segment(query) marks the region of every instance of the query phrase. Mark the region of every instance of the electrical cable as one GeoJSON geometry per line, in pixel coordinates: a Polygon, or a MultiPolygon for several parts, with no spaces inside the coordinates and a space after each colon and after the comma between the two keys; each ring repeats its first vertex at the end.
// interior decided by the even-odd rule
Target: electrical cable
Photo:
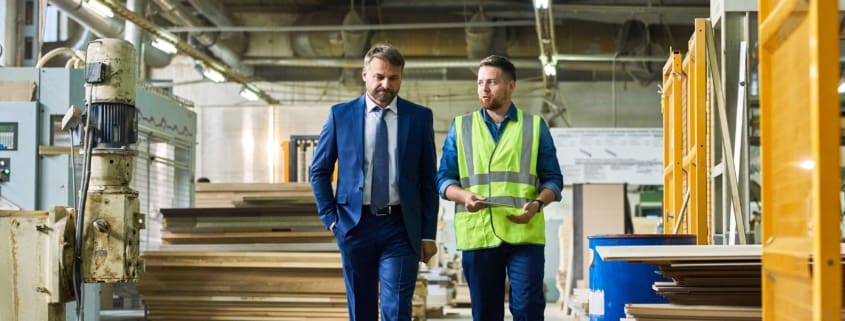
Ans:
{"type": "MultiPolygon", "coordinates": [[[[68,134],[70,138],[70,151],[69,155],[70,157],[69,162],[70,160],[71,178],[71,187],[73,192],[75,193],[77,192],[76,185],[76,167],[74,153],[73,134],[71,129],[68,129],[68,134]]],[[[72,207],[76,209],[78,203],[75,194],[72,198],[72,207]]]]}
{"type": "MultiPolygon", "coordinates": [[[[84,131],[85,135],[83,144],[84,148],[83,169],[82,185],[78,197],[79,197],[76,222],[76,235],[74,251],[74,286],[77,296],[77,308],[76,313],[77,321],[84,321],[84,308],[85,296],[83,288],[82,275],[82,257],[83,235],[83,229],[85,209],[91,173],[90,169],[93,146],[93,141],[94,129],[92,125],[92,119],[93,93],[95,89],[92,85],[86,106],[86,113],[84,131]]],[[[86,62],[88,61],[87,52],[86,53],[86,62]]]]}

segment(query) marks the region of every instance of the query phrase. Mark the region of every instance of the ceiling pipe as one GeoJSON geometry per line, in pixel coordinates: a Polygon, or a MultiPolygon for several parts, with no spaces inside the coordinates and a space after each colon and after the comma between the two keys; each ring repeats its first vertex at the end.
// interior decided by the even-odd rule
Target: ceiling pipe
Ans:
{"type": "Polygon", "coordinates": [[[216,59],[190,45],[186,41],[174,37],[169,33],[163,30],[160,26],[128,9],[120,3],[115,0],[103,0],[103,4],[112,10],[117,15],[137,25],[152,35],[170,43],[178,49],[181,53],[198,60],[204,63],[207,68],[211,68],[223,74],[225,78],[231,81],[239,83],[249,90],[253,92],[260,98],[270,104],[278,104],[278,100],[269,95],[266,91],[260,89],[251,81],[254,81],[243,74],[225,66],[216,59]]]}
{"type": "Polygon", "coordinates": [[[534,26],[534,20],[503,20],[501,21],[481,21],[459,22],[415,23],[377,24],[351,25],[339,25],[335,24],[315,25],[271,26],[240,26],[224,27],[220,26],[216,27],[212,26],[188,26],[168,27],[166,30],[173,33],[188,32],[269,32],[273,33],[290,32],[320,32],[343,31],[414,30],[427,29],[446,29],[469,28],[498,27],[521,26],[534,26]]]}
{"type": "MultiPolygon", "coordinates": [[[[251,67],[242,64],[240,60],[240,52],[226,45],[219,43],[217,38],[213,35],[208,33],[191,33],[202,45],[206,47],[217,57],[233,69],[245,75],[250,75],[254,72],[251,67]]],[[[175,24],[180,25],[186,25],[192,27],[204,26],[201,21],[186,10],[180,3],[167,0],[151,0],[164,11],[163,16],[175,24]]]]}
{"type": "MultiPolygon", "coordinates": [[[[57,7],[79,24],[86,27],[92,32],[99,37],[112,38],[122,38],[125,30],[128,31],[129,28],[125,28],[125,22],[121,19],[105,17],[95,10],[85,0],[50,0],[50,3],[57,7]]],[[[144,44],[144,60],[148,66],[160,68],[169,64],[172,59],[171,55],[151,46],[148,42],[144,44]]]]}
{"type": "Polygon", "coordinates": [[[90,28],[97,36],[107,38],[121,38],[124,28],[124,23],[122,20],[103,16],[92,7],[87,1],[81,0],[50,0],[51,3],[67,14],[77,22],[90,28]]]}
{"type": "MultiPolygon", "coordinates": [[[[243,64],[255,66],[296,67],[321,68],[362,68],[362,59],[342,58],[248,58],[243,60],[243,64]]],[[[598,56],[588,55],[556,55],[558,68],[566,70],[591,70],[610,71],[613,67],[609,63],[613,61],[602,55],[598,56]],[[576,62],[576,65],[569,62],[576,62]]],[[[431,58],[425,59],[407,58],[405,69],[463,68],[477,68],[480,61],[475,59],[449,58],[431,58]]],[[[543,67],[537,59],[529,58],[516,58],[510,59],[518,69],[539,69],[543,67]]],[[[629,57],[618,57],[617,62],[626,61],[666,61],[666,57],[629,57]]],[[[615,68],[621,70],[621,64],[615,68]]]]}
{"type": "MultiPolygon", "coordinates": [[[[237,25],[230,16],[226,14],[221,2],[222,1],[196,0],[189,0],[190,5],[215,25],[223,27],[232,27],[237,25]]],[[[248,37],[244,32],[231,32],[229,33],[224,33],[220,35],[220,41],[223,41],[230,48],[237,53],[241,53],[246,49],[248,37]]]]}
{"type": "MultiPolygon", "coordinates": [[[[139,45],[141,45],[143,40],[143,30],[134,24],[130,24],[126,25],[124,36],[124,39],[128,41],[133,44],[136,48],[140,48],[139,45]]],[[[139,14],[140,15],[144,15],[144,11],[146,3],[146,0],[128,0],[126,5],[128,9],[139,14]]]]}

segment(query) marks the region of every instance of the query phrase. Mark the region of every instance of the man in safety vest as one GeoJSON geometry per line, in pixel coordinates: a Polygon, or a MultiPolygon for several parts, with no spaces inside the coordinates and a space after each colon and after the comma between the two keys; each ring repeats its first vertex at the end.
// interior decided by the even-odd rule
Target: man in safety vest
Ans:
{"type": "Polygon", "coordinates": [[[457,248],[462,251],[462,265],[469,286],[473,319],[477,321],[499,321],[504,319],[504,296],[506,275],[510,282],[510,309],[514,321],[531,321],[542,320],[546,302],[543,292],[545,225],[542,209],[549,203],[560,200],[563,180],[551,134],[542,118],[519,109],[511,102],[516,83],[515,66],[506,58],[493,55],[481,61],[478,73],[477,90],[482,110],[456,117],[445,139],[437,183],[441,197],[456,202],[454,221],[457,248]]]}

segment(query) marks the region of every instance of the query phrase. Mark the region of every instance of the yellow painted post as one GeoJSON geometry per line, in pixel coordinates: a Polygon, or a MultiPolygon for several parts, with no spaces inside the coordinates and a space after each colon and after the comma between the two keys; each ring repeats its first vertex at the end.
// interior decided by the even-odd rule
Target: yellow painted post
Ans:
{"type": "Polygon", "coordinates": [[[281,145],[281,153],[283,161],[283,178],[282,182],[286,183],[291,182],[290,177],[290,171],[288,163],[289,159],[289,154],[288,156],[289,151],[290,141],[284,141],[281,145]]]}
{"type": "Polygon", "coordinates": [[[689,207],[689,231],[697,236],[697,244],[702,245],[710,244],[709,219],[711,215],[707,211],[709,171],[709,164],[707,163],[705,146],[707,142],[706,138],[707,126],[706,119],[707,109],[706,40],[705,35],[706,19],[695,19],[695,27],[693,43],[689,53],[692,57],[689,64],[688,77],[689,106],[687,131],[689,138],[689,142],[687,146],[687,152],[690,162],[688,186],[690,194],[689,207]]]}
{"type": "Polygon", "coordinates": [[[763,320],[841,320],[842,281],[840,260],[839,195],[840,180],[839,159],[839,98],[836,91],[839,75],[838,1],[820,0],[759,0],[760,109],[761,131],[763,254],[763,320]]]}
{"type": "Polygon", "coordinates": [[[662,104],[664,136],[664,209],[663,217],[665,234],[673,234],[673,227],[679,218],[683,194],[681,183],[682,161],[681,132],[678,127],[682,126],[681,115],[683,92],[683,85],[682,58],[680,52],[674,51],[663,68],[663,83],[662,104]]]}

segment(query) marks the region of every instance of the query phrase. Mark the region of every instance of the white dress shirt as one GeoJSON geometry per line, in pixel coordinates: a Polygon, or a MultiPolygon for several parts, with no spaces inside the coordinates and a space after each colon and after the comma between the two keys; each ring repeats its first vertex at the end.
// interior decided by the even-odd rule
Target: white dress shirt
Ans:
{"type": "MultiPolygon", "coordinates": [[[[373,164],[372,160],[374,149],[376,128],[380,115],[378,111],[381,107],[371,100],[369,96],[365,94],[366,99],[365,120],[365,137],[364,164],[366,168],[363,195],[363,204],[371,204],[372,178],[373,164]]],[[[399,196],[396,179],[397,149],[397,115],[398,111],[397,102],[398,98],[394,98],[386,110],[385,120],[388,131],[388,153],[390,158],[389,163],[389,200],[388,205],[398,205],[400,201],[399,196]]]]}

